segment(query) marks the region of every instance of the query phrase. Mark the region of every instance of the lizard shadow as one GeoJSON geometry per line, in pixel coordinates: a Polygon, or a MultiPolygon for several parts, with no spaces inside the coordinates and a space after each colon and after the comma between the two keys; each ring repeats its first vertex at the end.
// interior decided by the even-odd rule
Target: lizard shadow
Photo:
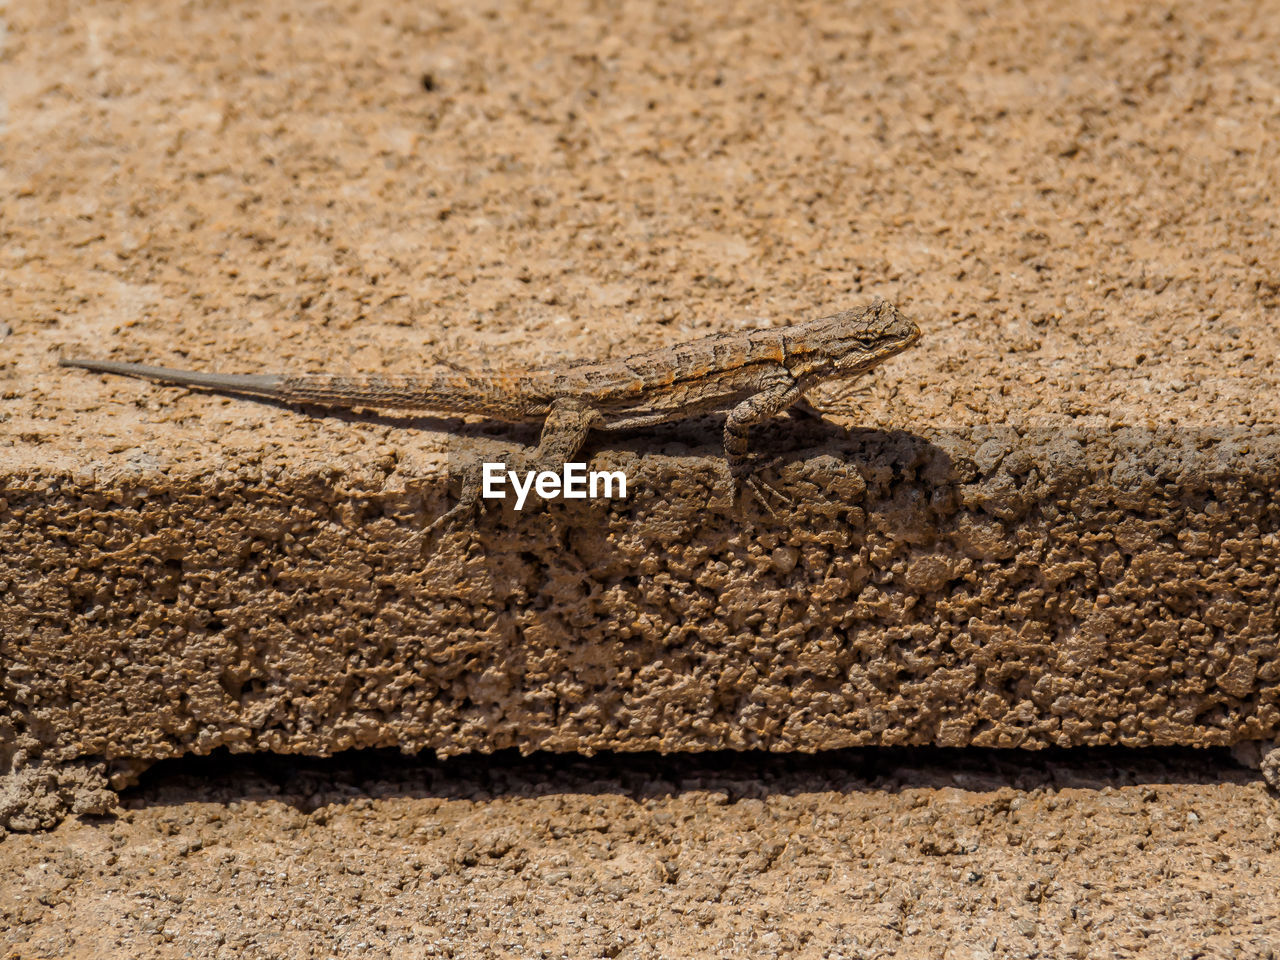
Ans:
{"type": "MultiPolygon", "coordinates": [[[[795,408],[751,428],[749,456],[760,471],[786,473],[799,463],[804,473],[822,488],[854,473],[896,477],[898,481],[926,463],[932,475],[947,474],[951,458],[928,439],[908,431],[843,425],[819,412],[795,408]]],[[[532,453],[539,443],[540,428],[534,424],[516,423],[490,418],[387,413],[367,408],[346,409],[266,399],[271,406],[346,424],[366,423],[402,430],[407,428],[446,434],[445,451],[453,462],[449,470],[455,481],[465,482],[467,471],[485,459],[484,448],[488,443],[490,456],[505,443],[510,445],[506,453],[517,456],[532,453]]],[[[590,431],[576,459],[587,460],[598,454],[625,453],[640,459],[654,455],[698,458],[718,471],[727,467],[724,439],[725,413],[721,412],[641,427],[590,431]]],[[[762,519],[769,520],[773,510],[762,504],[762,519]]],[[[527,515],[546,517],[545,511],[527,515]]]]}
{"type": "MultiPolygon", "coordinates": [[[[927,487],[931,479],[951,474],[951,455],[926,438],[906,430],[842,425],[829,420],[805,415],[791,419],[782,416],[755,426],[750,433],[749,460],[768,490],[776,488],[786,498],[770,507],[760,502],[750,516],[766,525],[787,525],[808,505],[863,505],[888,498],[907,487],[927,487]]],[[[729,483],[729,466],[723,439],[724,417],[712,415],[691,420],[591,435],[584,449],[584,458],[593,454],[620,453],[631,455],[641,465],[636,472],[636,494],[642,501],[657,496],[670,501],[697,497],[702,487],[696,477],[719,476],[729,483]]],[[[714,512],[687,517],[695,523],[710,519],[714,512]]]]}
{"type": "MultiPolygon", "coordinates": [[[[870,523],[880,529],[899,530],[920,520],[897,507],[904,495],[914,503],[927,503],[933,482],[951,472],[951,456],[926,438],[907,431],[843,426],[823,419],[771,420],[752,430],[747,478],[734,477],[723,441],[724,417],[711,415],[687,421],[591,433],[575,460],[588,462],[588,470],[619,471],[627,478],[622,499],[535,501],[517,512],[508,501],[487,501],[466,526],[442,513],[443,527],[427,517],[419,542],[423,557],[460,558],[479,546],[478,557],[496,581],[508,578],[513,556],[535,568],[563,562],[592,569],[610,552],[610,540],[624,529],[659,555],[669,553],[674,522],[690,537],[726,538],[739,545],[769,534],[847,530],[855,536],[870,523]]],[[[519,458],[536,446],[537,436],[526,426],[526,438],[490,424],[472,424],[450,444],[451,496],[460,497],[485,460],[519,458]],[[513,441],[504,451],[497,438],[513,441]],[[522,451],[511,447],[528,442],[522,451]]]]}
{"type": "MultiPolygon", "coordinates": [[[[794,407],[782,415],[753,426],[750,435],[751,459],[777,467],[812,458],[815,452],[848,464],[877,459],[888,442],[899,448],[904,444],[916,448],[916,457],[928,453],[946,456],[924,438],[905,431],[843,426],[819,412],[794,407]]],[[[530,451],[537,447],[540,431],[537,425],[504,421],[492,418],[382,412],[371,408],[343,408],[254,396],[254,402],[281,410],[345,424],[370,424],[399,430],[410,429],[447,434],[446,451],[458,455],[463,463],[479,458],[470,445],[475,440],[508,440],[530,451]]],[[[721,462],[725,459],[723,439],[726,414],[722,412],[642,427],[590,431],[582,450],[583,457],[614,450],[642,456],[649,454],[673,454],[702,456],[721,462]]],[[[220,391],[248,397],[234,391],[220,391]]]]}
{"type": "Polygon", "coordinates": [[[463,417],[426,414],[404,414],[386,413],[369,408],[356,407],[349,409],[266,397],[224,389],[217,392],[251,400],[256,404],[295,414],[302,414],[318,419],[338,421],[345,424],[364,423],[400,429],[414,429],[461,434],[471,432],[481,434],[500,428],[509,431],[532,429],[526,426],[486,420],[469,424],[463,417]]]}
{"type": "MultiPolygon", "coordinates": [[[[859,438],[886,437],[893,435],[911,436],[902,432],[860,427],[846,428],[831,420],[798,411],[790,416],[782,415],[753,426],[750,432],[750,449],[752,457],[758,459],[775,458],[785,462],[797,459],[817,449],[836,451],[859,438]]],[[[617,447],[637,451],[661,452],[663,448],[675,443],[685,447],[705,447],[717,457],[724,458],[723,437],[726,415],[713,414],[706,416],[647,427],[594,433],[588,443],[593,449],[607,446],[599,438],[616,441],[617,447]]],[[[916,437],[920,443],[929,443],[922,438],[916,437]]]]}
{"type": "MultiPolygon", "coordinates": [[[[348,424],[363,423],[400,429],[416,429],[447,433],[461,438],[490,436],[537,437],[538,426],[481,417],[470,418],[454,415],[385,413],[371,408],[356,407],[349,409],[257,396],[224,389],[218,392],[251,399],[258,404],[280,410],[348,424]]],[[[723,454],[722,439],[726,413],[713,413],[688,419],[642,427],[591,431],[584,449],[595,451],[609,448],[606,438],[616,439],[627,449],[643,450],[641,437],[651,440],[646,448],[654,452],[666,442],[715,447],[723,454]]],[[[769,440],[769,449],[774,454],[800,451],[846,439],[857,433],[867,433],[866,428],[846,428],[822,415],[793,408],[788,413],[754,426],[751,431],[753,441],[769,440]]]]}

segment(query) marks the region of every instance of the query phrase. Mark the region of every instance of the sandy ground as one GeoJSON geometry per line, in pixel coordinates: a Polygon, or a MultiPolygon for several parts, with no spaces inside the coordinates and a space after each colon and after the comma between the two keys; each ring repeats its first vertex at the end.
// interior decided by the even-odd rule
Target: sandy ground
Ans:
{"type": "MultiPolygon", "coordinates": [[[[289,449],[359,458],[440,454],[440,435],[273,417],[181,396],[160,409],[152,388],[60,373],[53,362],[63,349],[235,369],[411,370],[428,353],[466,364],[540,362],[621,353],[714,330],[805,317],[882,293],[922,321],[927,339],[860,403],[862,421],[891,428],[922,420],[967,424],[1061,417],[1147,424],[1252,425],[1277,421],[1277,239],[1280,7],[1243,2],[781,4],[541,3],[295,5],[272,0],[252,4],[30,3],[4,7],[0,219],[0,457],[10,464],[76,462],[86,449],[127,457],[142,440],[187,461],[289,449]]],[[[376,758],[304,766],[272,758],[226,769],[208,761],[153,775],[118,815],[0,841],[0,941],[14,957],[594,956],[1269,957],[1279,950],[1277,807],[1257,777],[1217,755],[1089,754],[950,758],[897,754],[827,758],[511,760],[409,766],[376,758]]]]}
{"type": "Polygon", "coordinates": [[[0,317],[11,330],[0,356],[0,464],[82,464],[86,458],[158,456],[187,466],[236,459],[440,460],[448,433],[300,416],[56,368],[59,353],[94,354],[207,369],[413,372],[434,356],[467,366],[519,366],[627,354],[713,332],[813,318],[882,294],[920,322],[926,338],[853,403],[858,423],[873,426],[1076,423],[1250,427],[1278,422],[1276,230],[1280,9],[1243,2],[1174,5],[1022,3],[780,4],[365,4],[343,7],[270,1],[248,5],[20,4],[8,8],[5,147],[0,205],[0,317]]]}
{"type": "Polygon", "coordinates": [[[1280,957],[1280,810],[1256,776],[1219,753],[1114,750],[1041,753],[887,750],[828,754],[818,758],[747,755],[457,759],[441,765],[370,752],[316,762],[279,758],[183,760],[161,765],[126,795],[119,816],[65,822],[49,834],[10,835],[0,846],[0,942],[16,957],[850,957],[1280,957]]]}

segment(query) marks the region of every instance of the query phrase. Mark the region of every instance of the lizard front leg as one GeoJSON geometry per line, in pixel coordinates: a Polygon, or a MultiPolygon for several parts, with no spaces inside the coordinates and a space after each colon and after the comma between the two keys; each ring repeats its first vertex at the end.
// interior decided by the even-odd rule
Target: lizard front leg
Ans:
{"type": "Polygon", "coordinates": [[[770,514],[774,512],[765,497],[766,491],[788,505],[792,501],[784,493],[753,474],[753,465],[749,457],[748,428],[775,416],[802,398],[803,392],[800,386],[790,374],[784,371],[771,376],[763,383],[760,391],[743,400],[731,409],[725,421],[723,440],[731,476],[734,486],[731,495],[736,493],[736,484],[741,481],[770,514]]]}
{"type": "MultiPolygon", "coordinates": [[[[519,457],[521,469],[555,470],[571,460],[581,448],[590,430],[601,419],[598,411],[582,400],[570,397],[561,397],[551,403],[544,422],[538,447],[531,455],[519,457]]],[[[464,469],[459,503],[432,522],[424,531],[428,533],[452,521],[463,513],[474,512],[480,504],[482,487],[480,463],[472,463],[464,469]]]]}

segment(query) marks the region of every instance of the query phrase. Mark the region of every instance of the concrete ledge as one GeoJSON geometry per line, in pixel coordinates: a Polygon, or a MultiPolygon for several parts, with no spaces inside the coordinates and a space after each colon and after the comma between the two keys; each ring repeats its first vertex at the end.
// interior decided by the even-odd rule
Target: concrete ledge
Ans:
{"type": "MultiPolygon", "coordinates": [[[[719,451],[711,444],[684,450],[650,437],[596,448],[595,469],[625,467],[636,494],[626,502],[557,504],[536,512],[490,511],[471,539],[459,532],[424,542],[417,532],[447,505],[444,477],[400,477],[389,462],[356,467],[297,462],[285,469],[88,466],[54,474],[9,470],[0,485],[0,765],[14,778],[35,767],[98,763],[117,787],[157,759],[217,749],[320,754],[373,745],[439,752],[759,749],[808,751],[862,745],[938,744],[1033,748],[1055,745],[1230,745],[1280,736],[1280,503],[1280,434],[1268,426],[1255,431],[1084,429],[1065,423],[1062,429],[977,429],[970,435],[841,430],[824,423],[805,424],[777,479],[809,505],[781,518],[727,504],[719,451]]],[[[785,447],[798,430],[779,425],[760,448],[785,447]]],[[[21,804],[8,803],[8,821],[21,825],[21,804]]]]}

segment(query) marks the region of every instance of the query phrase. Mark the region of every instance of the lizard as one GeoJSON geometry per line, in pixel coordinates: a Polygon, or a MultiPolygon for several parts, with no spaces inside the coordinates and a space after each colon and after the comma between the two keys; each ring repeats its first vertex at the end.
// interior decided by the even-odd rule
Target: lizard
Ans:
{"type": "MultiPolygon", "coordinates": [[[[790,505],[788,496],[756,475],[757,463],[749,455],[748,430],[790,408],[818,415],[806,399],[807,392],[825,382],[854,380],[919,341],[920,328],[887,301],[877,298],[873,303],[802,323],[718,334],[621,359],[587,360],[541,369],[505,371],[469,371],[444,366],[423,374],[391,375],[273,374],[221,374],[88,358],[61,358],[61,365],[258,398],[344,408],[405,409],[459,415],[475,415],[507,422],[541,425],[540,441],[530,460],[539,465],[570,462],[593,430],[627,430],[728,410],[723,427],[723,445],[732,483],[731,498],[740,482],[772,513],[766,493],[790,505]]],[[[430,531],[477,504],[478,478],[467,475],[459,502],[423,531],[430,531]]]]}

